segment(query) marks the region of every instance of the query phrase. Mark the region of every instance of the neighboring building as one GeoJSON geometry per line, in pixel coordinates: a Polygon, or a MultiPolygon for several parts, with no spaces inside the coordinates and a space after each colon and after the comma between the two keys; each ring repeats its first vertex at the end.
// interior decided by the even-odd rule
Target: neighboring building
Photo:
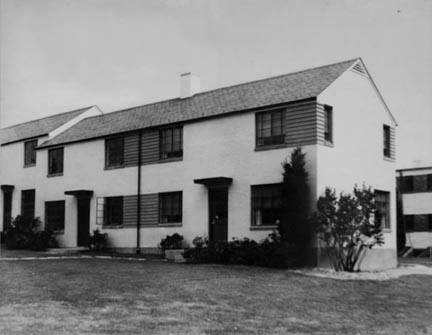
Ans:
{"type": "Polygon", "coordinates": [[[417,249],[424,249],[432,247],[432,166],[428,167],[424,167],[401,169],[396,171],[398,194],[398,200],[400,208],[398,220],[401,220],[401,226],[405,232],[405,246],[417,249]]]}
{"type": "Polygon", "coordinates": [[[363,268],[396,267],[396,231],[394,130],[396,123],[360,58],[353,60],[233,86],[200,93],[198,79],[190,74],[181,75],[181,97],[169,100],[82,119],[73,126],[58,130],[58,135],[39,141],[36,153],[28,148],[22,135],[13,144],[6,138],[1,147],[1,162],[8,160],[7,168],[1,170],[0,183],[6,187],[1,204],[9,197],[12,205],[11,215],[24,214],[40,216],[46,224],[58,231],[58,238],[62,246],[73,247],[85,244],[89,232],[96,229],[106,232],[113,247],[131,250],[138,248],[155,248],[164,236],[178,232],[190,243],[195,236],[208,235],[211,240],[229,240],[233,237],[247,237],[257,240],[263,239],[275,228],[280,216],[280,200],[281,164],[296,146],[302,146],[306,156],[309,175],[310,205],[312,209],[327,185],[341,191],[351,192],[355,184],[367,183],[376,189],[386,244],[369,252],[363,263],[363,268]],[[38,157],[36,164],[23,153],[29,150],[38,157]],[[31,168],[23,167],[23,160],[32,161],[31,168]]]}

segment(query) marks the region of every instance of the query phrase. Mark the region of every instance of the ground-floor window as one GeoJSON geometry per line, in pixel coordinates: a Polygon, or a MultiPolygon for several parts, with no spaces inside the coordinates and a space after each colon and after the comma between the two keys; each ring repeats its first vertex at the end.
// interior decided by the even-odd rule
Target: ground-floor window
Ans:
{"type": "Polygon", "coordinates": [[[390,229],[390,193],[385,191],[377,190],[375,190],[375,200],[376,208],[375,219],[375,223],[384,229],[390,229]]]}
{"type": "Polygon", "coordinates": [[[423,215],[404,215],[404,219],[406,232],[432,232],[432,214],[427,214],[423,215]]]}
{"type": "Polygon", "coordinates": [[[104,215],[103,224],[107,226],[118,226],[123,224],[123,198],[121,195],[116,197],[108,197],[104,198],[104,215]]]}
{"type": "Polygon", "coordinates": [[[21,197],[21,215],[26,218],[32,219],[35,215],[35,191],[36,190],[33,189],[29,190],[22,190],[21,197]]]}
{"type": "Polygon", "coordinates": [[[49,229],[56,232],[64,232],[65,224],[65,201],[63,200],[61,201],[49,201],[45,202],[45,229],[49,229]]]}
{"type": "Polygon", "coordinates": [[[282,184],[269,184],[265,185],[255,185],[251,186],[252,206],[252,226],[256,226],[277,225],[280,221],[282,217],[282,184]]]}
{"type": "Polygon", "coordinates": [[[159,223],[163,224],[168,223],[182,223],[182,192],[159,193],[159,223]]]}

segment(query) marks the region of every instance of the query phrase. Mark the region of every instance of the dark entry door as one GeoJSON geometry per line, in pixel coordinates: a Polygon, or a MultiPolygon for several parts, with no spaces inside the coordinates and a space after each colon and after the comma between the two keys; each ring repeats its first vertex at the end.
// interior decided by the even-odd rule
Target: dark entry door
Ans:
{"type": "Polygon", "coordinates": [[[209,188],[208,193],[209,191],[209,241],[227,241],[228,235],[228,188],[222,187],[224,188],[209,188]]]}
{"type": "Polygon", "coordinates": [[[4,209],[3,214],[3,230],[4,232],[7,231],[11,224],[11,219],[12,199],[12,192],[4,192],[3,196],[4,200],[3,209],[4,209]]]}
{"type": "Polygon", "coordinates": [[[88,240],[90,232],[89,231],[90,206],[90,198],[84,197],[82,198],[77,198],[77,207],[78,215],[77,213],[78,219],[78,240],[77,242],[78,246],[88,246],[88,240]]]}

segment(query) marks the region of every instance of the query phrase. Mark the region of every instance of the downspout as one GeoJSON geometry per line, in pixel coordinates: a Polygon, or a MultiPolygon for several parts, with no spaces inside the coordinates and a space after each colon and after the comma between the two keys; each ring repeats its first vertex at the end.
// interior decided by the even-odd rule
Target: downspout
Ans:
{"type": "Polygon", "coordinates": [[[139,131],[138,136],[138,157],[137,178],[137,224],[136,228],[137,234],[136,238],[137,242],[136,250],[136,254],[140,254],[141,252],[140,239],[140,235],[141,213],[141,176],[142,154],[142,133],[143,132],[139,131]]]}

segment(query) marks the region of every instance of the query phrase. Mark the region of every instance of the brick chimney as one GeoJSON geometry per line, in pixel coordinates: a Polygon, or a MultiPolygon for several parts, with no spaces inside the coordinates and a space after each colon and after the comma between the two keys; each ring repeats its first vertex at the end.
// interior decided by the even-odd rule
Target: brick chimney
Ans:
{"type": "Polygon", "coordinates": [[[200,78],[196,75],[195,75],[190,72],[186,73],[184,73],[180,75],[180,97],[181,99],[190,97],[194,95],[195,94],[200,92],[200,78]]]}

